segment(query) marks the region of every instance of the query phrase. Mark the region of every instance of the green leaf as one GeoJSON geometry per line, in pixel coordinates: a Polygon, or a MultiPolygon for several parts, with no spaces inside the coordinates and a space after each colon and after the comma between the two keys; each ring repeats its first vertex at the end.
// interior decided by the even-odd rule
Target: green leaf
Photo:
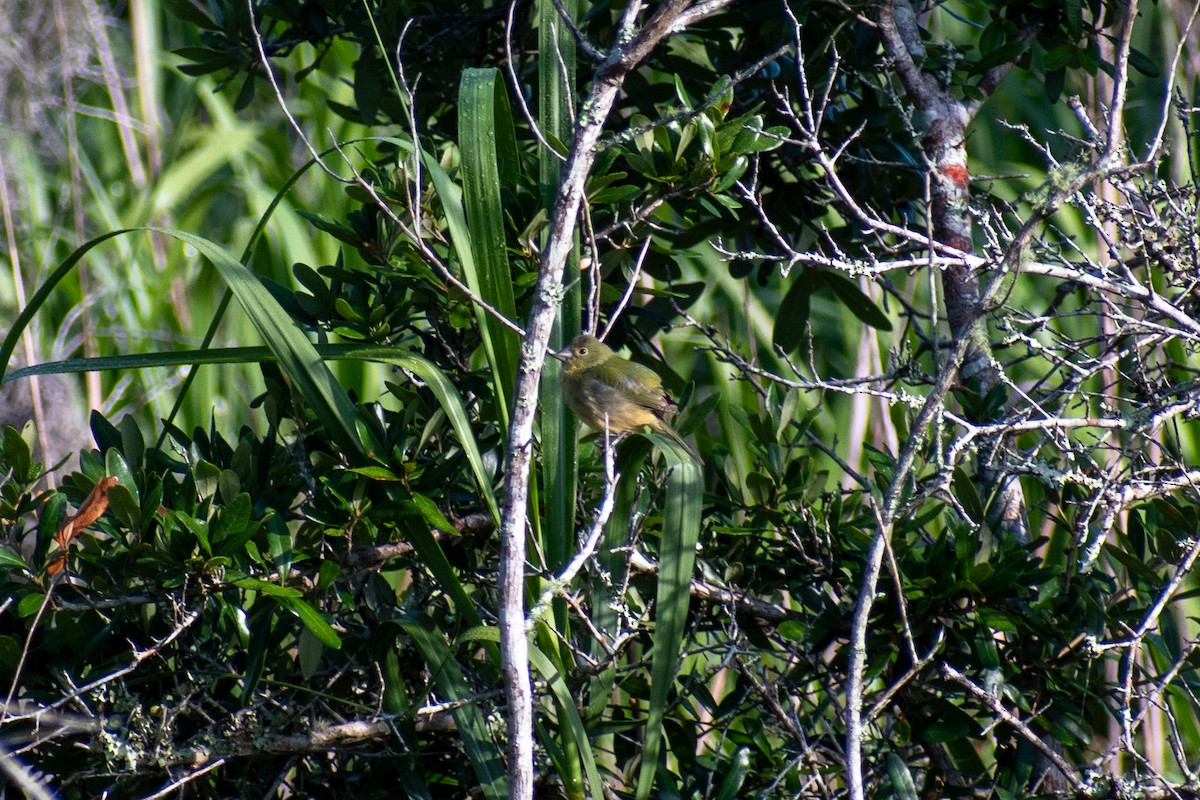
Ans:
{"type": "Polygon", "coordinates": [[[297,599],[302,597],[302,592],[295,588],[283,586],[250,576],[241,576],[231,580],[232,584],[243,589],[257,591],[263,594],[280,599],[297,599]]]}
{"type": "Polygon", "coordinates": [[[361,475],[372,480],[399,482],[402,478],[389,469],[378,466],[365,466],[351,469],[347,471],[356,474],[361,475]]]}
{"type": "Polygon", "coordinates": [[[953,483],[955,496],[963,506],[963,508],[970,517],[972,522],[978,524],[984,522],[984,512],[982,500],[971,478],[962,467],[955,467],[953,475],[953,483]]]}
{"type": "Polygon", "coordinates": [[[590,197],[590,202],[597,205],[622,203],[634,199],[643,193],[642,187],[626,184],[605,188],[598,191],[590,197]]]}
{"type": "Polygon", "coordinates": [[[811,297],[817,286],[806,271],[799,273],[784,297],[775,320],[773,335],[773,344],[788,354],[793,352],[799,345],[803,339],[810,313],[811,297]]]}
{"type": "Polygon", "coordinates": [[[860,320],[870,326],[883,331],[892,331],[892,325],[889,319],[855,283],[840,273],[832,271],[824,271],[825,283],[850,311],[860,320]]]}
{"type": "Polygon", "coordinates": [[[1013,634],[1019,634],[1020,630],[1016,622],[1007,614],[996,609],[982,607],[978,611],[981,620],[989,629],[1013,634]]]}
{"type": "Polygon", "coordinates": [[[495,521],[499,522],[499,510],[493,489],[491,477],[478,446],[464,402],[458,390],[439,368],[421,356],[400,348],[354,345],[323,345],[319,351],[331,359],[367,360],[391,364],[413,373],[427,385],[439,402],[457,436],[469,463],[481,495],[487,504],[495,521]]]}
{"type": "Polygon", "coordinates": [[[1073,58],[1074,48],[1066,44],[1062,44],[1048,51],[1043,61],[1044,68],[1048,71],[1058,70],[1070,65],[1073,58]]]}
{"type": "Polygon", "coordinates": [[[242,111],[249,107],[254,98],[256,89],[255,80],[256,77],[254,71],[249,71],[245,76],[241,86],[233,104],[233,110],[236,112],[242,111]]]}
{"type": "Polygon", "coordinates": [[[110,487],[107,493],[109,508],[112,514],[132,531],[137,532],[142,529],[142,520],[140,504],[136,501],[126,485],[119,483],[110,487]]]}
{"type": "Polygon", "coordinates": [[[272,561],[278,569],[281,574],[287,574],[294,556],[292,534],[283,518],[278,513],[268,513],[263,522],[266,532],[268,547],[272,561]]]}
{"type": "Polygon", "coordinates": [[[441,512],[430,498],[420,494],[414,493],[411,498],[414,505],[431,528],[446,533],[457,535],[457,530],[441,512]]]}
{"type": "Polygon", "coordinates": [[[240,481],[236,472],[230,469],[221,469],[218,478],[218,493],[222,501],[227,504],[232,503],[241,492],[240,481]]]}
{"type": "Polygon", "coordinates": [[[0,635],[0,671],[3,671],[11,675],[15,670],[21,659],[22,646],[17,641],[14,637],[6,635],[0,635]]]}
{"type": "Polygon", "coordinates": [[[682,76],[676,72],[674,79],[676,94],[683,108],[689,110],[695,108],[695,102],[684,86],[682,76]]]}
{"type": "Polygon", "coordinates": [[[1159,582],[1159,577],[1157,573],[1140,559],[1126,552],[1122,549],[1105,543],[1104,552],[1119,562],[1130,572],[1131,576],[1139,579],[1148,586],[1156,586],[1159,582]]]}
{"type": "Polygon", "coordinates": [[[456,644],[460,644],[466,642],[488,642],[498,644],[501,640],[501,636],[499,628],[493,625],[476,625],[462,632],[456,639],[456,644]]]}
{"type": "Polygon", "coordinates": [[[993,67],[1014,62],[1017,58],[1028,50],[1031,43],[1017,38],[1009,41],[993,50],[983,53],[981,57],[973,66],[973,70],[978,73],[985,72],[993,67]]]}
{"type": "Polygon", "coordinates": [[[31,593],[22,597],[17,605],[17,613],[19,617],[23,619],[34,615],[40,610],[45,600],[45,595],[36,593],[31,593]]]}
{"type": "Polygon", "coordinates": [[[711,191],[718,194],[726,190],[742,177],[750,163],[747,157],[742,155],[738,155],[727,162],[719,162],[718,167],[723,173],[713,186],[711,191]]]}
{"type": "Polygon", "coordinates": [[[301,670],[301,675],[307,680],[312,678],[319,666],[326,647],[317,636],[306,627],[300,634],[297,646],[297,660],[301,670]]]}
{"type": "Polygon", "coordinates": [[[340,649],[342,643],[340,637],[321,614],[309,604],[298,597],[276,597],[279,603],[298,617],[307,630],[322,644],[332,649],[340,649]]]}
{"type": "Polygon", "coordinates": [[[1047,71],[1044,80],[1044,90],[1047,100],[1052,104],[1057,103],[1065,85],[1065,80],[1066,72],[1065,67],[1047,71]]]}
{"type": "Polygon", "coordinates": [[[235,497],[232,502],[223,507],[220,514],[211,529],[211,537],[214,554],[234,556],[242,552],[246,541],[254,534],[255,526],[251,522],[252,502],[249,494],[242,492],[235,497]]]}
{"type": "Polygon", "coordinates": [[[15,570],[28,574],[31,573],[30,568],[22,558],[7,547],[0,546],[0,571],[15,570]]]}
{"type": "Polygon", "coordinates": [[[98,448],[102,454],[113,448],[119,448],[121,444],[121,434],[99,411],[93,410],[90,416],[90,426],[98,448]]]}
{"type": "Polygon", "coordinates": [[[362,123],[369,126],[375,123],[382,91],[381,78],[384,67],[380,60],[376,48],[366,47],[362,49],[362,54],[354,69],[354,98],[362,123]]]}
{"type": "Polygon", "coordinates": [[[1083,34],[1083,23],[1082,0],[1064,0],[1063,11],[1066,23],[1068,37],[1072,43],[1078,43],[1083,34]]]}
{"type": "Polygon", "coordinates": [[[29,474],[32,461],[32,454],[29,445],[15,428],[10,425],[5,425],[3,431],[3,447],[4,461],[13,469],[13,473],[22,481],[27,481],[31,478],[29,474]]]}
{"type": "Polygon", "coordinates": [[[713,800],[736,800],[741,796],[740,792],[747,776],[751,761],[750,750],[746,747],[741,747],[734,753],[731,764],[715,795],[713,800]]]}
{"type": "Polygon", "coordinates": [[[109,449],[105,456],[105,467],[108,475],[117,479],[119,484],[130,493],[135,509],[140,503],[140,496],[134,476],[122,455],[115,449],[109,449]]]}
{"type": "Polygon", "coordinates": [[[1158,77],[1161,73],[1161,68],[1156,62],[1144,53],[1132,47],[1129,50],[1129,63],[1136,69],[1144,75],[1148,77],[1158,77]]]}
{"type": "Polygon", "coordinates": [[[975,748],[975,743],[968,738],[952,739],[946,742],[945,746],[951,757],[953,765],[966,775],[979,775],[984,774],[986,768],[975,748]]]}
{"type": "MultiPolygon", "coordinates": [[[[177,522],[186,530],[192,533],[202,552],[208,556],[212,555],[211,547],[208,532],[208,524],[203,520],[198,519],[184,512],[168,511],[168,518],[177,522]]],[[[187,553],[191,552],[190,544],[182,545],[187,553]]]]}
{"type": "Polygon", "coordinates": [[[993,18],[990,24],[983,30],[978,39],[977,46],[980,52],[989,52],[994,50],[1003,44],[1007,40],[1006,31],[1008,25],[1007,20],[1000,18],[993,18]]]}
{"type": "Polygon", "coordinates": [[[809,631],[809,627],[800,621],[794,620],[786,620],[777,627],[778,634],[784,638],[793,641],[804,641],[809,631]]]}
{"type": "Polygon", "coordinates": [[[905,763],[896,753],[889,751],[886,758],[888,773],[892,783],[893,795],[898,800],[918,800],[918,796],[914,781],[910,771],[905,763]]]}
{"type": "Polygon", "coordinates": [[[926,711],[931,718],[931,722],[920,737],[922,741],[944,743],[977,736],[979,732],[979,725],[968,713],[958,706],[941,698],[929,698],[926,704],[926,711]]]}

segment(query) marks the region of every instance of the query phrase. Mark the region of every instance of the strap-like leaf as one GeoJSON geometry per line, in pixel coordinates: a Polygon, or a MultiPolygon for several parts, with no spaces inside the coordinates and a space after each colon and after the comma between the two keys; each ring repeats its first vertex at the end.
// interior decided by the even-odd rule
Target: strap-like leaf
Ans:
{"type": "Polygon", "coordinates": [[[575,697],[561,672],[551,659],[535,647],[530,647],[530,661],[533,666],[543,677],[556,700],[561,714],[560,726],[569,729],[587,778],[591,797],[598,800],[604,797],[603,787],[595,760],[595,755],[589,743],[587,733],[575,704],[575,697]]]}
{"type": "Polygon", "coordinates": [[[638,800],[644,800],[650,796],[663,738],[662,725],[671,689],[678,670],[690,600],[690,587],[700,531],[702,495],[702,468],[682,445],[667,437],[652,433],[646,434],[663,453],[670,472],[667,478],[662,533],[659,550],[659,565],[652,653],[650,699],[642,764],[639,772],[636,796],[638,800]]]}
{"type": "MultiPolygon", "coordinates": [[[[474,769],[484,796],[490,800],[503,800],[508,794],[506,778],[499,750],[489,733],[483,712],[475,703],[465,702],[454,706],[452,712],[461,740],[474,769]]],[[[452,702],[469,700],[473,693],[448,643],[429,618],[420,614],[412,613],[400,617],[397,621],[411,638],[425,661],[434,682],[445,700],[452,702]]]]}
{"type": "MultiPolygon", "coordinates": [[[[514,132],[503,83],[496,69],[464,70],[459,93],[459,122],[464,204],[469,229],[475,274],[467,273],[468,284],[485,301],[510,319],[516,317],[511,268],[509,264],[501,192],[503,186],[515,182],[518,163],[514,132]]],[[[508,408],[514,395],[519,344],[515,333],[478,307],[476,313],[486,352],[493,373],[498,405],[507,426],[508,408]]],[[[462,249],[456,240],[456,248],[461,256],[462,249]]]]}

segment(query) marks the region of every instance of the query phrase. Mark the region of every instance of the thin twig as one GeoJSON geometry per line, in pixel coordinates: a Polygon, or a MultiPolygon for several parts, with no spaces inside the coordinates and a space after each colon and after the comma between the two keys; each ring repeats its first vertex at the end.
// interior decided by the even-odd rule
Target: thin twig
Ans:
{"type": "Polygon", "coordinates": [[[1023,721],[1004,706],[997,697],[982,688],[947,663],[942,663],[941,670],[943,676],[967,689],[970,694],[989,708],[1011,726],[1050,762],[1055,766],[1078,794],[1085,795],[1088,787],[1079,777],[1076,771],[1054,750],[1050,747],[1023,721]]]}
{"type": "MultiPolygon", "coordinates": [[[[603,332],[597,336],[602,341],[606,340],[630,300],[637,286],[645,259],[652,241],[652,237],[646,236],[636,258],[632,275],[628,279],[626,289],[617,305],[609,316],[603,332]]],[[[599,282],[599,277],[597,273],[597,285],[599,282]]]]}
{"type": "Polygon", "coordinates": [[[547,582],[546,587],[530,611],[527,626],[531,627],[538,618],[550,607],[550,603],[555,595],[563,592],[586,563],[595,554],[607,522],[612,513],[615,503],[616,488],[621,476],[615,472],[615,456],[613,447],[607,445],[604,449],[605,474],[606,478],[601,501],[591,525],[575,556],[564,566],[557,576],[547,582]]]}

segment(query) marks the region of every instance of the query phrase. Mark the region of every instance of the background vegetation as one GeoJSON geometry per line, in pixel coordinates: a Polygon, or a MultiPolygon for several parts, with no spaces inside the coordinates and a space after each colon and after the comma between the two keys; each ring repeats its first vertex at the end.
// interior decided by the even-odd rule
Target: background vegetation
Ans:
{"type": "Polygon", "coordinates": [[[1194,7],[1182,2],[821,3],[792,0],[492,3],[132,0],[127,6],[8,0],[0,53],[0,201],[7,239],[0,421],[13,423],[0,442],[0,714],[7,791],[40,797],[687,797],[1181,797],[1200,793],[1195,609],[1197,360],[1194,7]],[[702,465],[655,435],[632,435],[610,453],[565,411],[547,350],[593,329],[658,372],[685,407],[675,426],[695,443],[702,465]]]}

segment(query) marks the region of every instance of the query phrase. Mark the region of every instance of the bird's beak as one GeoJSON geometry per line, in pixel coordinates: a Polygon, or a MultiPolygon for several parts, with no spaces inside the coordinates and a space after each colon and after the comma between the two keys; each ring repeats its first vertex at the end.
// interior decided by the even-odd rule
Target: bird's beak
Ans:
{"type": "Polygon", "coordinates": [[[570,348],[568,347],[558,351],[548,351],[548,355],[565,363],[570,360],[571,354],[570,348]]]}

